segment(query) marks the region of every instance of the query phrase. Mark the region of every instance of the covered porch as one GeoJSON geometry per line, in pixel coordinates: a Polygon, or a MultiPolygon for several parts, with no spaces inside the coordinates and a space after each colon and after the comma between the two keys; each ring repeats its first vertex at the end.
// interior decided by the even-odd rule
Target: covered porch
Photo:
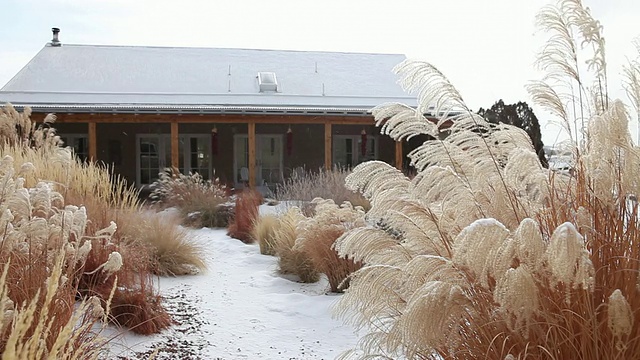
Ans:
{"type": "Polygon", "coordinates": [[[327,115],[279,115],[257,114],[242,115],[224,114],[198,114],[68,113],[57,115],[58,133],[72,146],[69,140],[85,135],[86,158],[92,161],[102,161],[139,187],[150,184],[159,170],[168,167],[184,172],[198,172],[203,175],[220,177],[223,181],[235,187],[252,187],[267,186],[282,180],[299,168],[313,170],[322,167],[330,170],[334,165],[353,166],[362,161],[377,159],[393,164],[399,169],[403,169],[403,144],[379,135],[371,116],[327,115]],[[157,165],[148,164],[145,153],[157,160],[157,165]],[[363,139],[365,144],[360,155],[363,139]]]}

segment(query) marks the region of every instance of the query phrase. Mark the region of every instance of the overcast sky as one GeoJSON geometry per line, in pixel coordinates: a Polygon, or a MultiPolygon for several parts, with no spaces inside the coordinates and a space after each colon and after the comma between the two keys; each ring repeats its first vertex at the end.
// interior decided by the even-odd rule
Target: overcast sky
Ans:
{"type": "MultiPolygon", "coordinates": [[[[51,38],[51,27],[61,27],[60,39],[63,43],[90,44],[219,47],[363,52],[402,53],[411,58],[425,60],[439,67],[460,91],[470,108],[488,107],[501,98],[507,102],[530,101],[524,89],[526,82],[539,77],[531,64],[544,39],[541,34],[535,35],[534,15],[548,0],[393,0],[379,1],[331,0],[316,1],[292,0],[0,0],[3,16],[0,22],[0,87],[10,80],[51,38]]],[[[610,79],[610,94],[622,96],[619,73],[626,56],[634,56],[632,40],[640,35],[640,0],[591,0],[584,2],[604,27],[610,79]]],[[[558,129],[546,125],[543,129],[545,144],[556,142],[558,129]]],[[[544,123],[548,115],[536,109],[538,118],[544,123]]],[[[634,119],[632,131],[635,139],[638,124],[634,119]]]]}

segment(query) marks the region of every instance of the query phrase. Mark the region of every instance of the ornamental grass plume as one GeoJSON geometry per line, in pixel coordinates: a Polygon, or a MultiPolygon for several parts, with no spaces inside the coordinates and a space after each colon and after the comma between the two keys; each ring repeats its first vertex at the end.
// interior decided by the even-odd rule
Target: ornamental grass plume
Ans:
{"type": "MultiPolygon", "coordinates": [[[[95,296],[106,304],[115,285],[141,292],[144,299],[159,297],[152,284],[148,269],[148,251],[121,243],[122,232],[117,232],[116,222],[123,214],[140,209],[137,193],[120,179],[115,179],[106,168],[92,163],[83,164],[74,159],[69,148],[63,148],[51,124],[55,118],[48,115],[43,126],[36,126],[29,117],[30,109],[20,113],[8,104],[0,113],[0,122],[16,125],[2,128],[0,172],[0,187],[4,195],[0,200],[0,220],[2,227],[0,254],[3,263],[12,263],[7,276],[8,297],[15,304],[31,303],[42,288],[53,267],[53,262],[62,250],[65,254],[65,264],[62,284],[55,295],[56,315],[52,335],[72,316],[77,296],[88,298],[95,296]]],[[[157,307],[151,318],[167,320],[169,316],[162,307],[157,307]]],[[[45,310],[38,306],[36,312],[45,310]]]]}
{"type": "MultiPolygon", "coordinates": [[[[535,101],[561,121],[571,139],[574,169],[566,173],[543,169],[525,132],[511,126],[488,123],[468,109],[461,96],[443,74],[430,64],[408,60],[395,67],[404,89],[418,95],[418,109],[399,104],[383,104],[372,111],[383,133],[399,141],[420,134],[429,134],[436,140],[429,140],[408,155],[418,174],[412,180],[384,162],[369,162],[358,165],[346,179],[347,187],[361,192],[372,204],[366,218],[368,225],[348,232],[334,244],[339,254],[363,262],[364,266],[351,276],[351,285],[336,307],[336,314],[366,332],[355,350],[343,354],[341,358],[476,359],[635,359],[640,357],[640,220],[637,197],[640,192],[640,152],[628,133],[629,114],[623,102],[609,98],[602,26],[578,0],[561,0],[542,9],[536,20],[551,35],[536,63],[549,75],[526,86],[535,101]],[[438,116],[438,123],[427,121],[423,115],[427,111],[438,116]]],[[[626,70],[626,86],[635,109],[640,109],[639,61],[631,61],[626,70]]]]}
{"type": "MultiPolygon", "coordinates": [[[[101,319],[91,314],[104,311],[101,304],[83,302],[80,307],[75,307],[79,279],[86,270],[86,262],[91,252],[91,234],[87,230],[87,214],[85,208],[65,204],[64,198],[50,182],[40,181],[30,188],[25,187],[27,177],[38,169],[31,163],[16,164],[4,147],[5,155],[0,162],[0,216],[0,263],[4,264],[0,287],[0,353],[3,359],[24,358],[34,359],[55,358],[65,359],[78,358],[92,359],[97,357],[104,342],[94,330],[94,324],[101,319]]],[[[111,277],[118,269],[120,253],[114,252],[110,263],[105,265],[110,272],[103,274],[103,279],[111,277]]],[[[110,234],[102,232],[101,238],[110,239],[110,234]]],[[[57,156],[62,156],[65,152],[56,152],[57,156]]]]}

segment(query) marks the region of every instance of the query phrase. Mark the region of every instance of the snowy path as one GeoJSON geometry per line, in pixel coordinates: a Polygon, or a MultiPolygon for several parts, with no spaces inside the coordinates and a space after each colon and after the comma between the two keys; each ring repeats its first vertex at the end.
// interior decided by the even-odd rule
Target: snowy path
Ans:
{"type": "Polygon", "coordinates": [[[333,359],[343,351],[353,347],[358,339],[352,329],[331,318],[331,308],[337,299],[337,295],[326,295],[327,284],[325,280],[315,284],[302,284],[282,278],[276,272],[276,257],[260,255],[258,245],[246,245],[225,235],[225,230],[202,229],[191,232],[210,249],[208,273],[196,276],[160,279],[160,289],[179,324],[173,328],[157,336],[145,337],[127,334],[114,341],[112,351],[123,359],[147,358],[153,349],[159,348],[158,359],[333,359]]]}

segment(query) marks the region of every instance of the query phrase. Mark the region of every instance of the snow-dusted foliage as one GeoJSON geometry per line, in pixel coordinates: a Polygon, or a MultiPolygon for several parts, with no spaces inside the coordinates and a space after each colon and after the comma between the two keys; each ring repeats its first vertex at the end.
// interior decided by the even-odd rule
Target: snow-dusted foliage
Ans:
{"type": "MultiPolygon", "coordinates": [[[[459,93],[437,69],[428,63],[406,61],[396,68],[405,89],[418,95],[420,105],[417,110],[398,104],[384,104],[373,110],[382,132],[399,141],[422,133],[434,137],[408,155],[419,173],[412,180],[382,161],[360,164],[347,179],[347,187],[361,192],[372,204],[367,216],[368,226],[348,232],[335,243],[339,253],[365,263],[352,277],[351,286],[335,309],[340,317],[369,332],[360,340],[360,349],[344,354],[343,358],[474,359],[619,359],[640,357],[639,227],[637,202],[640,156],[627,131],[629,116],[622,101],[608,99],[604,45],[600,25],[579,0],[561,0],[554,6],[544,7],[537,19],[542,28],[550,32],[550,39],[537,61],[550,75],[528,87],[537,103],[558,116],[572,136],[575,167],[567,173],[555,173],[542,167],[525,132],[512,126],[490,124],[468,109],[459,93]],[[425,111],[438,116],[437,124],[425,119],[425,111]],[[584,84],[589,75],[597,85],[588,89],[584,84]]],[[[627,86],[632,94],[638,88],[638,77],[630,76],[627,86]]],[[[638,63],[631,63],[629,74],[636,74],[638,63]]]]}
{"type": "MultiPolygon", "coordinates": [[[[36,170],[31,163],[16,164],[11,156],[5,155],[0,163],[0,253],[3,272],[0,283],[0,334],[4,334],[0,347],[3,358],[53,358],[68,359],[80,356],[88,359],[95,358],[99,353],[100,342],[90,330],[96,320],[106,320],[102,302],[94,297],[88,298],[78,309],[74,309],[77,282],[85,268],[85,263],[92,249],[92,239],[109,242],[116,224],[93,234],[87,234],[87,213],[85,208],[64,204],[63,196],[53,188],[52,184],[42,181],[30,188],[25,187],[25,177],[30,175],[36,170]]],[[[100,278],[104,280],[115,275],[122,265],[122,256],[117,252],[113,252],[107,261],[94,271],[101,272],[100,278]]],[[[61,156],[66,152],[66,161],[71,161],[71,153],[64,149],[57,154],[61,156]]]]}

